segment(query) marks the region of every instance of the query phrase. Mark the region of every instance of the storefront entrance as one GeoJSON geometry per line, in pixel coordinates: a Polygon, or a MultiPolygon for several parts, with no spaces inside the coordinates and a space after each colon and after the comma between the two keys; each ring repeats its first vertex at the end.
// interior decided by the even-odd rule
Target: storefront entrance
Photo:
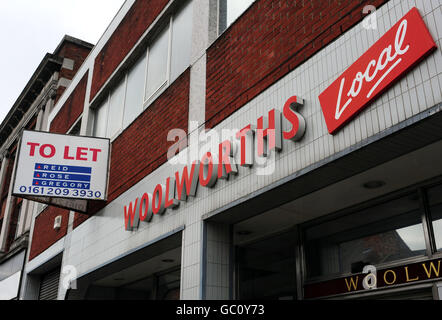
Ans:
{"type": "Polygon", "coordinates": [[[89,300],[100,299],[125,300],[179,300],[180,296],[180,276],[181,272],[180,267],[181,248],[177,248],[155,257],[129,268],[113,274],[107,277],[94,282],[90,287],[85,298],[89,300]]]}
{"type": "Polygon", "coordinates": [[[149,243],[145,246],[125,256],[113,261],[102,267],[79,278],[77,282],[77,289],[68,291],[67,299],[106,300],[180,300],[181,268],[181,254],[182,232],[180,231],[173,234],[149,243]]]}
{"type": "MultiPolygon", "coordinates": [[[[284,232],[284,233],[249,243],[238,243],[236,248],[238,299],[270,299],[291,300],[296,299],[296,261],[294,248],[296,248],[295,236],[293,232],[284,232]]],[[[240,236],[242,231],[238,231],[240,236]]]]}

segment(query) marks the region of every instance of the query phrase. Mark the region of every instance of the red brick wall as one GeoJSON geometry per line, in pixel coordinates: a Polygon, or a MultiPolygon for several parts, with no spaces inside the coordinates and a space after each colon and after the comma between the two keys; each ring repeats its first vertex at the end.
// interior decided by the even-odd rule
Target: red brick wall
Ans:
{"type": "Polygon", "coordinates": [[[90,100],[94,98],[96,94],[112,73],[118,66],[143,34],[165,7],[169,0],[137,0],[133,5],[101,51],[97,56],[95,60],[92,86],[90,100]]]}
{"type": "Polygon", "coordinates": [[[43,212],[38,215],[34,223],[34,228],[30,252],[29,261],[33,259],[52,245],[62,238],[67,234],[68,221],[69,217],[69,210],[62,209],[51,206],[48,206],[43,212]],[[62,215],[62,220],[61,227],[58,231],[53,229],[54,220],[58,215],[62,215]]]}
{"type": "MultiPolygon", "coordinates": [[[[75,75],[82,64],[89,54],[91,49],[78,45],[68,41],[67,40],[57,53],[58,56],[70,59],[74,61],[73,71],[62,67],[59,73],[59,78],[65,78],[71,80],[75,75]]],[[[64,92],[66,88],[60,85],[57,89],[57,91],[55,100],[55,104],[64,92]]]]}
{"type": "Polygon", "coordinates": [[[58,113],[54,119],[51,123],[50,132],[59,133],[66,133],[72,126],[78,118],[83,112],[86,90],[87,81],[88,75],[88,71],[80,81],[58,113]]]}
{"type": "Polygon", "coordinates": [[[73,79],[73,78],[84,61],[89,54],[91,49],[79,45],[71,42],[67,41],[62,47],[58,53],[58,57],[59,56],[73,60],[74,62],[73,71],[65,68],[61,68],[60,73],[60,77],[69,79],[73,79]]]}
{"type": "MultiPolygon", "coordinates": [[[[164,92],[112,143],[108,198],[108,203],[117,197],[167,161],[167,150],[174,142],[167,142],[167,134],[171,129],[178,128],[188,131],[188,119],[190,80],[190,69],[188,69],[164,92]]],[[[75,214],[74,228],[86,220],[88,216],[81,214],[75,214]]],[[[89,213],[94,213],[107,204],[93,205],[89,213]]]]}
{"type": "Polygon", "coordinates": [[[370,4],[378,7],[389,0],[328,0],[291,1],[283,0],[257,0],[225,33],[221,35],[207,51],[206,108],[206,128],[212,128],[278,80],[301,64],[321,49],[341,35],[354,25],[362,20],[363,16],[362,11],[364,6],[370,4]]]}

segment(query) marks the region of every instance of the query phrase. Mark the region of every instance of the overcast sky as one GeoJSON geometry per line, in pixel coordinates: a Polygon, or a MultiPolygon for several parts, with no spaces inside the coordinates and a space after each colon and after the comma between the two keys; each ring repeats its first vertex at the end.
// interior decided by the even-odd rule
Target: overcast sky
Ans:
{"type": "Polygon", "coordinates": [[[0,124],[22,91],[46,53],[52,53],[56,48],[65,34],[96,44],[103,33],[125,0],[0,0],[0,37],[1,41],[0,60],[0,124]]]}

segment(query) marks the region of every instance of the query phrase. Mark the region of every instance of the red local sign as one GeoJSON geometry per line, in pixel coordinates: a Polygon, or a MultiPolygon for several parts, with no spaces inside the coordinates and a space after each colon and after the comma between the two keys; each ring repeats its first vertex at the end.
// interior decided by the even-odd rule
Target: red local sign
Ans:
{"type": "Polygon", "coordinates": [[[319,96],[320,103],[323,111],[328,130],[332,134],[338,130],[386,89],[423,59],[428,54],[437,47],[419,13],[418,8],[413,8],[382,37],[319,96]]]}

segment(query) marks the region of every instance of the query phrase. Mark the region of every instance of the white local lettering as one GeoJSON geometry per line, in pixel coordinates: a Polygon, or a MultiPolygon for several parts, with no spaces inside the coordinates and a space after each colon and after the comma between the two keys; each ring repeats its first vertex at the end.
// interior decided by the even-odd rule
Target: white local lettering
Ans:
{"type": "MultiPolygon", "coordinates": [[[[393,56],[392,53],[392,46],[391,44],[382,51],[377,60],[370,60],[364,73],[360,72],[357,73],[354,79],[351,87],[346,96],[350,97],[341,108],[342,94],[345,82],[345,77],[342,78],[336,106],[335,119],[338,120],[348,106],[349,106],[353,99],[357,97],[362,89],[364,82],[370,83],[375,79],[379,72],[385,69],[389,63],[394,61],[397,57],[405,54],[409,49],[409,44],[404,48],[402,48],[407,29],[407,21],[405,18],[399,26],[396,34],[394,46],[395,51],[393,56]],[[372,67],[375,67],[372,74],[370,74],[372,67]]],[[[367,99],[371,97],[373,93],[387,76],[403,59],[399,57],[379,79],[371,89],[367,95],[367,99]]]]}

